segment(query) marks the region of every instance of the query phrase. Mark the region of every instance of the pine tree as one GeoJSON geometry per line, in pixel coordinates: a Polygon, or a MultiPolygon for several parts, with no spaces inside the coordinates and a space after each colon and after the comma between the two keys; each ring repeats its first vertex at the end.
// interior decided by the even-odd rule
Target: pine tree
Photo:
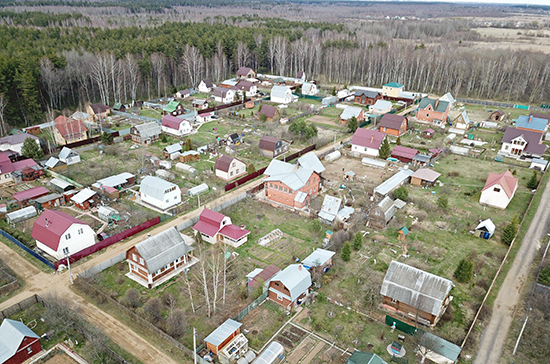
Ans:
{"type": "Polygon", "coordinates": [[[24,140],[23,145],[21,151],[22,155],[28,158],[32,158],[33,160],[38,161],[44,158],[44,153],[42,149],[38,144],[35,139],[29,137],[24,140]]]}
{"type": "Polygon", "coordinates": [[[256,171],[255,167],[253,163],[250,163],[247,167],[247,174],[250,174],[256,172],[256,171]]]}
{"type": "Polygon", "coordinates": [[[351,258],[351,245],[349,241],[346,241],[344,245],[341,252],[341,257],[343,261],[348,262],[351,258]]]}
{"type": "Polygon", "coordinates": [[[357,118],[354,116],[352,116],[348,122],[348,128],[351,132],[355,132],[357,129],[359,125],[358,124],[357,118]]]}
{"type": "Polygon", "coordinates": [[[390,156],[391,152],[391,148],[387,138],[384,138],[384,139],[379,150],[379,157],[383,159],[386,159],[390,156]]]}
{"type": "Polygon", "coordinates": [[[527,187],[530,189],[536,189],[538,186],[538,182],[537,173],[538,172],[534,171],[532,176],[530,180],[527,183],[527,187]]]}
{"type": "Polygon", "coordinates": [[[363,237],[361,233],[362,232],[357,232],[354,238],[353,244],[353,248],[356,250],[360,250],[362,246],[363,242],[363,237]]]}
{"type": "Polygon", "coordinates": [[[460,282],[463,283],[467,282],[471,280],[473,276],[473,270],[474,266],[473,262],[465,259],[462,259],[454,273],[454,277],[460,282]]]}
{"type": "Polygon", "coordinates": [[[501,241],[505,244],[510,245],[511,243],[514,239],[516,235],[518,227],[518,223],[519,224],[517,215],[514,216],[514,217],[508,225],[506,225],[504,229],[502,234],[501,241]]]}
{"type": "Polygon", "coordinates": [[[396,145],[402,145],[401,137],[399,136],[396,141],[396,145]]]}
{"type": "Polygon", "coordinates": [[[443,209],[446,209],[448,206],[448,199],[447,195],[440,195],[437,200],[437,206],[443,209]]]}
{"type": "Polygon", "coordinates": [[[186,151],[188,151],[192,149],[192,142],[190,138],[188,138],[185,140],[184,149],[186,151]]]}

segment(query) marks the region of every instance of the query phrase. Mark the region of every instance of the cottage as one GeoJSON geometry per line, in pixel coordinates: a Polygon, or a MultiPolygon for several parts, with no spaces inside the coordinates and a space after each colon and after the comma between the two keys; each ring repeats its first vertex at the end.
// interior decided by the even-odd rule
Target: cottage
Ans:
{"type": "Polygon", "coordinates": [[[182,152],[184,153],[180,154],[179,159],[180,162],[185,163],[191,161],[199,161],[200,159],[200,154],[198,151],[190,150],[191,151],[182,152]]]}
{"type": "Polygon", "coordinates": [[[126,259],[129,265],[129,271],[127,277],[148,288],[153,288],[160,285],[179,274],[198,261],[191,253],[195,249],[188,244],[192,243],[190,238],[187,238],[187,242],[174,226],[166,230],[143,241],[126,251],[126,259]]]}
{"type": "Polygon", "coordinates": [[[245,95],[245,93],[247,97],[256,96],[257,92],[257,85],[252,82],[246,81],[240,81],[236,86],[240,95],[245,95]]]}
{"type": "Polygon", "coordinates": [[[380,122],[379,131],[388,135],[400,136],[407,132],[408,128],[408,119],[404,116],[392,114],[384,114],[380,122]]]}
{"type": "Polygon", "coordinates": [[[87,210],[93,207],[97,204],[96,192],[89,188],[85,188],[70,198],[71,201],[75,203],[75,207],[76,207],[82,210],[87,210]]]}
{"type": "Polygon", "coordinates": [[[440,175],[439,173],[427,168],[419,168],[411,177],[411,184],[418,186],[433,186],[440,175]]]}
{"type": "Polygon", "coordinates": [[[75,188],[75,186],[68,182],[60,178],[53,178],[50,182],[50,186],[54,189],[60,193],[63,193],[67,191],[71,190],[75,188]]]}
{"type": "Polygon", "coordinates": [[[377,157],[379,152],[380,147],[385,137],[384,133],[374,130],[358,128],[355,132],[351,140],[351,152],[354,157],[369,156],[377,157]]]}
{"type": "Polygon", "coordinates": [[[32,357],[42,351],[40,341],[40,337],[29,328],[22,322],[5,318],[0,326],[0,363],[5,364],[21,364],[28,361],[32,357]]]}
{"type": "Polygon", "coordinates": [[[416,115],[417,120],[433,123],[436,125],[441,125],[447,122],[450,105],[448,101],[442,101],[438,99],[426,98],[421,99],[416,115]]]}
{"type": "Polygon", "coordinates": [[[307,79],[304,71],[298,71],[296,77],[295,82],[301,84],[305,83],[307,79]]]}
{"type": "Polygon", "coordinates": [[[58,156],[59,160],[65,163],[67,166],[70,165],[78,163],[81,161],[80,156],[77,152],[69,148],[65,147],[64,146],[58,156]]]}
{"type": "Polygon", "coordinates": [[[215,167],[215,172],[217,177],[223,180],[228,181],[232,180],[238,177],[246,174],[246,169],[247,167],[245,163],[235,158],[228,155],[222,155],[216,160],[215,167]]]}
{"type": "Polygon", "coordinates": [[[265,120],[268,121],[276,121],[279,119],[280,115],[278,110],[275,106],[267,105],[263,104],[260,110],[257,115],[261,119],[263,114],[264,116],[265,114],[265,120]]]}
{"type": "Polygon", "coordinates": [[[178,154],[178,158],[182,150],[182,147],[180,143],[175,143],[173,144],[168,146],[164,148],[163,152],[163,156],[166,158],[167,158],[174,159],[170,157],[175,154],[178,154]]]}
{"type": "Polygon", "coordinates": [[[99,103],[95,104],[89,104],[87,107],[87,114],[91,115],[95,121],[104,120],[109,114],[110,116],[111,111],[109,106],[102,104],[99,103]]]}
{"type": "Polygon", "coordinates": [[[38,186],[13,194],[12,197],[17,203],[19,207],[23,207],[27,206],[30,200],[35,199],[39,197],[44,196],[50,193],[50,191],[44,187],[38,186]]]}
{"type": "Polygon", "coordinates": [[[142,202],[149,204],[161,210],[165,211],[175,207],[181,203],[181,190],[177,185],[160,178],[152,176],[147,176],[141,181],[140,188],[140,194],[142,202]]]}
{"type": "Polygon", "coordinates": [[[207,348],[212,354],[216,355],[231,341],[240,334],[240,328],[243,324],[231,319],[227,319],[227,320],[204,339],[207,348]]]}
{"type": "Polygon", "coordinates": [[[374,105],[376,101],[381,100],[382,96],[379,92],[360,89],[354,92],[354,102],[358,104],[365,105],[374,105]]]}
{"type": "MultiPolygon", "coordinates": [[[[183,89],[185,90],[180,90],[175,93],[174,96],[175,98],[179,99],[183,99],[187,98],[191,96],[191,91],[188,89],[183,89]]],[[[165,111],[167,111],[166,108],[165,111]]],[[[175,102],[174,100],[173,102],[175,102]]]]}
{"type": "Polygon", "coordinates": [[[248,67],[241,67],[237,70],[236,74],[236,78],[239,80],[245,80],[251,78],[255,78],[256,76],[256,72],[250,68],[248,67]]]}
{"type": "Polygon", "coordinates": [[[453,108],[456,101],[455,99],[449,91],[448,93],[447,93],[441,97],[440,98],[441,101],[449,102],[450,108],[453,108]]]}
{"type": "Polygon", "coordinates": [[[495,225],[490,218],[480,222],[475,229],[474,234],[476,236],[485,239],[489,239],[494,235],[495,231],[495,225]]]}
{"type": "Polygon", "coordinates": [[[545,133],[548,128],[548,124],[549,120],[545,118],[537,118],[539,117],[520,115],[516,122],[516,128],[522,130],[532,131],[540,133],[545,133]]]}
{"type": "Polygon", "coordinates": [[[364,120],[364,118],[363,109],[358,107],[349,106],[344,109],[344,110],[340,116],[340,123],[343,124],[347,124],[354,116],[359,124],[360,123],[364,120]]]}
{"type": "MultiPolygon", "coordinates": [[[[183,106],[179,101],[174,100],[172,101],[171,101],[165,106],[163,110],[165,115],[177,116],[182,115],[186,112],[183,106]]],[[[181,92],[183,91],[178,91],[178,95],[181,92]]],[[[189,92],[188,90],[185,91],[189,92]]],[[[181,98],[183,97],[178,97],[181,98]]]]}
{"type": "Polygon", "coordinates": [[[397,312],[414,321],[420,324],[431,327],[435,326],[452,300],[452,296],[449,295],[450,289],[454,287],[454,283],[449,280],[396,261],[392,261],[385,275],[380,292],[383,298],[381,306],[391,312],[397,312]]]}
{"type": "Polygon", "coordinates": [[[328,195],[325,195],[321,209],[318,214],[320,221],[329,224],[335,220],[337,215],[340,210],[340,207],[343,199],[328,195]]]}
{"type": "Polygon", "coordinates": [[[383,96],[387,96],[391,98],[399,98],[399,97],[403,91],[404,87],[405,86],[396,82],[392,82],[385,84],[382,88],[382,92],[383,96]]]}
{"type": "Polygon", "coordinates": [[[325,169],[315,153],[311,152],[299,158],[297,162],[293,164],[273,159],[263,174],[268,176],[264,181],[265,198],[273,203],[280,204],[291,208],[302,209],[308,205],[311,198],[315,196],[319,192],[320,184],[320,175],[325,169]]]}
{"type": "MultiPolygon", "coordinates": [[[[236,88],[236,86],[238,82],[238,80],[234,78],[235,79],[229,79],[222,82],[221,87],[224,88],[236,88]]],[[[215,88],[214,89],[215,91],[215,88]]]]}
{"type": "Polygon", "coordinates": [[[95,244],[95,233],[91,227],[83,222],[61,211],[49,210],[45,210],[34,223],[31,236],[36,240],[36,247],[55,258],[60,259],[72,255],[95,244]]]}
{"type": "Polygon", "coordinates": [[[309,289],[312,283],[310,272],[300,264],[292,264],[276,274],[271,280],[269,284],[268,295],[268,299],[283,306],[287,309],[290,309],[295,306],[301,304],[303,300],[309,292],[309,289]]]}
{"type": "Polygon", "coordinates": [[[313,96],[319,94],[319,90],[316,84],[311,82],[304,82],[302,86],[301,91],[302,95],[306,95],[313,96]]]}
{"type": "Polygon", "coordinates": [[[208,108],[209,104],[207,99],[194,99],[192,103],[192,107],[196,109],[203,110],[208,108]]]}
{"type": "Polygon", "coordinates": [[[281,270],[276,266],[272,264],[265,268],[266,269],[261,269],[257,268],[254,272],[247,274],[247,288],[249,293],[253,293],[257,288],[263,285],[262,291],[264,292],[268,289],[270,280],[281,270]]]}
{"type": "Polygon", "coordinates": [[[276,103],[283,104],[287,104],[292,103],[294,99],[290,87],[286,86],[273,86],[271,90],[270,97],[270,101],[276,103]]]}
{"type": "Polygon", "coordinates": [[[40,210],[56,208],[64,204],[65,202],[63,195],[58,193],[52,193],[29,201],[40,209],[40,210]]]}
{"type": "Polygon", "coordinates": [[[503,111],[499,109],[499,110],[491,112],[490,116],[489,117],[490,120],[498,122],[499,121],[503,121],[505,116],[505,115],[504,111],[503,111]]]}
{"type": "Polygon", "coordinates": [[[156,141],[160,139],[162,131],[161,127],[156,121],[151,122],[133,126],[130,131],[131,137],[133,142],[144,145],[149,145],[156,141]]]}
{"type": "Polygon", "coordinates": [[[88,113],[80,111],[77,111],[71,115],[70,118],[76,120],[78,120],[85,124],[90,123],[90,124],[94,122],[93,116],[88,113]]]}
{"type": "Polygon", "coordinates": [[[271,158],[275,158],[280,155],[288,151],[289,143],[281,139],[269,136],[262,136],[259,143],[260,154],[271,158]]]}
{"type": "Polygon", "coordinates": [[[10,151],[14,152],[19,155],[22,155],[22,147],[24,142],[28,137],[34,140],[40,148],[40,139],[33,135],[25,133],[17,133],[19,134],[10,135],[0,138],[0,151],[4,152],[5,151],[10,151]]]}
{"type": "Polygon", "coordinates": [[[51,157],[45,162],[44,166],[48,169],[55,172],[63,172],[67,170],[67,163],[63,162],[57,158],[53,157],[51,157]]]}
{"type": "Polygon", "coordinates": [[[389,196],[385,196],[381,201],[367,212],[367,225],[376,229],[385,229],[389,223],[393,218],[397,209],[393,200],[389,196]]]}
{"type": "Polygon", "coordinates": [[[197,88],[198,92],[203,93],[208,93],[212,92],[215,86],[211,81],[210,79],[202,79],[197,88]]]}
{"type": "Polygon", "coordinates": [[[54,134],[56,141],[59,145],[63,145],[87,139],[87,129],[83,123],[79,120],[68,118],[60,114],[55,120],[54,134]]]}
{"type": "Polygon", "coordinates": [[[398,187],[409,181],[410,177],[414,172],[412,170],[400,168],[399,171],[374,189],[374,193],[383,196],[385,196],[391,192],[398,187]]]}
{"type": "Polygon", "coordinates": [[[518,187],[518,180],[508,170],[501,174],[490,173],[483,189],[482,190],[479,203],[502,209],[505,209],[513,197],[518,187]]]}
{"type": "Polygon", "coordinates": [[[122,112],[126,112],[126,106],[123,104],[119,102],[116,102],[113,106],[112,110],[122,112]]]}
{"type": "Polygon", "coordinates": [[[544,154],[547,147],[542,142],[542,138],[543,134],[537,131],[521,129],[509,127],[506,130],[502,139],[502,146],[498,154],[512,158],[519,159],[523,157],[528,157],[541,158],[544,154]]]}
{"type": "Polygon", "coordinates": [[[369,106],[369,113],[371,114],[378,115],[382,115],[391,112],[393,106],[391,102],[386,100],[377,100],[374,104],[369,106]]]}
{"type": "Polygon", "coordinates": [[[219,87],[214,89],[214,98],[216,102],[227,104],[231,103],[235,101],[235,96],[236,94],[234,89],[226,88],[219,88],[219,87]]]}
{"type": "Polygon", "coordinates": [[[388,364],[383,360],[377,355],[372,353],[363,352],[358,350],[355,350],[351,356],[350,356],[346,362],[346,364],[388,364]]]}
{"type": "Polygon", "coordinates": [[[166,133],[177,136],[189,135],[192,131],[192,127],[189,121],[170,115],[165,115],[162,119],[161,126],[161,130],[166,133]]]}
{"type": "Polygon", "coordinates": [[[327,272],[333,265],[333,257],[335,254],[335,252],[319,248],[318,248],[302,261],[302,265],[308,270],[312,268],[319,267],[323,272],[327,272]]]}
{"type": "Polygon", "coordinates": [[[396,145],[392,151],[391,153],[391,157],[395,158],[404,163],[412,163],[414,158],[418,153],[418,150],[411,148],[405,147],[398,145],[396,145]]]}
{"type": "Polygon", "coordinates": [[[242,226],[240,227],[232,224],[231,218],[220,213],[208,209],[204,209],[199,216],[199,221],[192,227],[196,234],[201,234],[203,240],[212,244],[215,244],[219,242],[228,244],[234,247],[237,247],[245,243],[250,232],[242,226]]]}

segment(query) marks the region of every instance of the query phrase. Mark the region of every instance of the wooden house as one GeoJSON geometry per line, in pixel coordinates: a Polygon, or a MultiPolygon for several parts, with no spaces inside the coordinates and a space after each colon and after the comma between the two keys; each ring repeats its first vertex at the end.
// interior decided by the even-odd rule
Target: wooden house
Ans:
{"type": "Polygon", "coordinates": [[[276,274],[271,280],[269,284],[268,295],[268,299],[278,304],[282,305],[285,309],[290,309],[295,306],[301,304],[303,300],[309,292],[312,282],[310,273],[302,264],[292,264],[276,274]]]}
{"type": "Polygon", "coordinates": [[[46,162],[44,166],[48,169],[57,173],[66,171],[67,169],[67,163],[63,162],[57,158],[53,157],[50,157],[46,162]]]}
{"type": "Polygon", "coordinates": [[[505,112],[500,109],[492,112],[491,113],[489,117],[489,120],[498,122],[499,121],[503,121],[505,116],[505,112]]]}
{"type": "Polygon", "coordinates": [[[82,210],[87,210],[97,205],[98,201],[97,202],[96,192],[89,188],[86,188],[81,190],[69,199],[74,203],[76,207],[82,210]]]}
{"type": "Polygon", "coordinates": [[[207,348],[212,354],[217,355],[233,338],[237,337],[240,333],[240,328],[243,324],[231,319],[228,319],[204,339],[207,348]]]}
{"type": "Polygon", "coordinates": [[[73,119],[60,115],[55,119],[55,123],[54,134],[56,141],[59,145],[63,145],[87,139],[87,129],[82,121],[73,119]]]}
{"type": "Polygon", "coordinates": [[[160,136],[162,132],[161,126],[157,122],[153,121],[148,123],[132,126],[130,132],[132,141],[136,143],[145,145],[149,145],[156,141],[160,139],[160,136]]]}
{"type": "Polygon", "coordinates": [[[0,326],[0,363],[5,364],[21,364],[29,361],[34,356],[41,352],[40,336],[35,333],[21,321],[18,321],[5,318],[0,326]]]}
{"type": "Polygon", "coordinates": [[[417,186],[433,186],[441,174],[433,170],[426,168],[420,168],[412,175],[410,183],[417,186]]]}
{"type": "Polygon", "coordinates": [[[269,136],[262,136],[259,143],[260,154],[271,158],[275,158],[280,155],[288,151],[289,143],[281,139],[269,136]]]}
{"type": "Polygon", "coordinates": [[[260,110],[257,115],[260,119],[264,114],[266,118],[266,121],[270,121],[270,122],[278,120],[280,116],[279,111],[276,107],[263,104],[265,105],[262,105],[260,110]]]}
{"type": "Polygon", "coordinates": [[[182,149],[182,147],[180,143],[174,143],[174,144],[166,146],[163,151],[163,156],[166,158],[175,159],[171,157],[176,154],[181,155],[182,149]]]}
{"type": "Polygon", "coordinates": [[[412,163],[414,158],[418,153],[418,150],[411,148],[405,147],[398,145],[396,145],[393,149],[391,153],[391,157],[395,158],[404,163],[412,163]]]}
{"type": "Polygon", "coordinates": [[[175,116],[181,115],[185,113],[185,110],[182,104],[178,101],[170,101],[164,108],[164,115],[168,115],[175,116]]]}
{"type": "Polygon", "coordinates": [[[250,68],[248,67],[241,67],[237,70],[236,75],[237,80],[242,80],[250,78],[255,78],[256,76],[256,72],[250,68]]]}
{"type": "Polygon", "coordinates": [[[393,218],[397,209],[393,200],[389,196],[385,196],[382,200],[367,212],[367,226],[371,227],[375,229],[385,229],[389,223],[393,218]]]}
{"type": "Polygon", "coordinates": [[[114,104],[112,110],[122,112],[126,112],[126,106],[123,104],[119,102],[118,102],[114,104]]]}
{"type": "Polygon", "coordinates": [[[379,127],[379,131],[388,135],[399,136],[403,135],[408,129],[408,119],[404,116],[392,114],[384,114],[381,119],[379,127]]]}
{"type": "Polygon", "coordinates": [[[340,123],[343,124],[347,124],[354,116],[359,125],[364,119],[363,109],[359,107],[349,106],[344,109],[344,110],[340,116],[340,123]]]}
{"type": "Polygon", "coordinates": [[[200,159],[200,153],[196,151],[192,150],[188,151],[187,151],[180,154],[179,159],[180,162],[184,163],[192,161],[199,161],[200,159]]]}
{"type": "Polygon", "coordinates": [[[111,110],[109,106],[98,103],[96,104],[89,104],[87,107],[87,114],[91,115],[95,121],[103,120],[109,115],[110,115],[111,110]]]}
{"type": "Polygon", "coordinates": [[[247,168],[246,163],[228,155],[222,155],[215,161],[215,173],[217,177],[223,180],[228,181],[232,180],[247,173],[246,170],[247,168]]]}

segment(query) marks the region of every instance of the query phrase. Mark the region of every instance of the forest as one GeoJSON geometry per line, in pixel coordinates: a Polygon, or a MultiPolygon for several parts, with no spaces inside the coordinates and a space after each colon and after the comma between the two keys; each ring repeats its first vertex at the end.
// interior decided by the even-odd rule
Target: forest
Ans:
{"type": "Polygon", "coordinates": [[[232,76],[239,66],[248,66],[262,72],[291,76],[302,70],[322,85],[332,84],[377,86],[392,81],[404,84],[407,90],[440,94],[447,92],[466,97],[540,103],[547,101],[550,93],[550,60],[548,54],[512,49],[495,49],[488,51],[470,46],[470,42],[479,41],[480,35],[470,29],[470,21],[461,19],[445,19],[435,22],[422,22],[410,20],[394,20],[339,23],[298,21],[249,15],[207,17],[204,22],[178,22],[146,23],[135,26],[91,27],[89,17],[79,13],[13,12],[7,9],[0,13],[0,86],[0,110],[3,106],[6,120],[10,125],[31,125],[42,121],[47,110],[58,113],[67,108],[81,107],[88,102],[100,102],[111,105],[115,102],[127,102],[137,99],[150,99],[173,94],[177,89],[196,86],[205,76],[216,82],[232,76]]]}

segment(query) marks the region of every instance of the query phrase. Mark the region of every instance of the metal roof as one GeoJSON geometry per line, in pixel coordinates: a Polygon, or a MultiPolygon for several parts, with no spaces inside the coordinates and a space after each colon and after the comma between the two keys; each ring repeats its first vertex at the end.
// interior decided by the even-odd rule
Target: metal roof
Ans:
{"type": "Polygon", "coordinates": [[[531,116],[528,116],[522,115],[520,116],[519,116],[516,122],[516,127],[519,128],[523,128],[532,130],[543,131],[547,128],[548,124],[548,120],[531,116]]]}
{"type": "Polygon", "coordinates": [[[287,267],[283,270],[279,272],[273,277],[272,281],[279,281],[287,288],[290,293],[290,301],[294,301],[312,285],[311,276],[308,270],[304,268],[301,264],[292,264],[287,267]]]}
{"type": "Polygon", "coordinates": [[[385,181],[374,189],[374,192],[380,194],[384,196],[391,192],[394,189],[400,185],[414,173],[412,170],[406,169],[401,169],[400,171],[385,181]]]}
{"type": "Polygon", "coordinates": [[[204,341],[209,343],[217,347],[220,345],[236,331],[242,326],[242,323],[236,321],[231,319],[227,319],[224,323],[217,328],[204,339],[204,341]]]}
{"type": "Polygon", "coordinates": [[[164,149],[167,153],[172,154],[176,152],[178,152],[182,150],[182,146],[178,143],[174,143],[174,144],[168,146],[164,149]]]}
{"type": "Polygon", "coordinates": [[[391,82],[386,84],[385,84],[382,86],[389,87],[393,87],[398,88],[403,87],[403,85],[396,82],[391,82]]]}
{"type": "Polygon", "coordinates": [[[344,120],[348,120],[352,118],[353,117],[359,118],[360,115],[363,110],[362,108],[351,106],[349,106],[345,108],[340,116],[340,119],[344,120]]]}
{"type": "Polygon", "coordinates": [[[372,109],[376,109],[383,110],[391,109],[392,105],[393,104],[389,101],[385,100],[377,100],[373,106],[372,104],[372,109]]]}
{"type": "Polygon", "coordinates": [[[172,187],[177,187],[177,185],[160,178],[152,176],[146,176],[141,182],[140,188],[140,192],[152,197],[158,200],[163,200],[164,196],[166,190],[172,187]]]}
{"type": "Polygon", "coordinates": [[[325,197],[322,205],[321,210],[318,215],[320,217],[328,222],[332,222],[336,217],[340,208],[342,201],[342,199],[329,195],[325,195],[325,197]]]}
{"type": "Polygon", "coordinates": [[[45,166],[48,168],[53,168],[60,162],[61,162],[58,158],[52,157],[50,157],[46,163],[45,166]]]}
{"type": "Polygon", "coordinates": [[[412,177],[421,179],[430,182],[434,182],[441,174],[437,172],[427,168],[421,168],[416,171],[412,176],[412,177]]]}
{"type": "Polygon", "coordinates": [[[59,178],[55,178],[51,180],[50,181],[50,185],[52,185],[60,188],[64,190],[64,189],[73,185],[64,180],[63,180],[59,178]]]}
{"type": "Polygon", "coordinates": [[[128,172],[124,172],[117,175],[110,176],[103,179],[97,181],[94,185],[98,184],[98,186],[103,186],[116,187],[124,184],[128,182],[129,179],[134,177],[136,176],[128,172]]]}
{"type": "Polygon", "coordinates": [[[154,122],[151,122],[134,126],[134,127],[138,132],[140,136],[142,139],[149,138],[156,136],[161,134],[162,130],[161,131],[161,127],[158,122],[152,121],[154,122]]]}
{"type": "Polygon", "coordinates": [[[327,262],[335,255],[335,252],[319,248],[312,253],[301,262],[308,269],[312,267],[325,265],[324,264],[327,262]]]}
{"type": "Polygon", "coordinates": [[[291,95],[291,89],[287,86],[273,86],[270,95],[271,99],[276,98],[286,99],[287,95],[291,95]]]}
{"type": "Polygon", "coordinates": [[[174,226],[156,235],[149,238],[135,246],[136,249],[144,260],[150,273],[156,272],[166,265],[175,261],[175,260],[184,256],[194,249],[185,243],[184,239],[174,226]]]}
{"type": "Polygon", "coordinates": [[[458,357],[462,349],[458,346],[437,336],[425,331],[424,330],[423,339],[421,339],[421,343],[424,343],[428,349],[448,359],[453,363],[457,362],[458,357]]]}
{"type": "Polygon", "coordinates": [[[364,352],[356,350],[348,359],[345,364],[388,364],[383,360],[377,355],[372,353],[370,353],[364,352]]]}
{"type": "Polygon", "coordinates": [[[67,159],[67,158],[72,155],[70,154],[77,155],[79,154],[77,153],[71,149],[66,147],[63,147],[63,148],[57,157],[61,160],[67,159]]]}
{"type": "Polygon", "coordinates": [[[71,197],[71,201],[72,201],[77,204],[81,204],[91,198],[97,193],[89,188],[85,188],[79,192],[75,195],[71,197]]]}
{"type": "Polygon", "coordinates": [[[325,169],[325,168],[317,156],[314,152],[310,152],[298,158],[298,164],[303,167],[312,169],[316,172],[318,173],[322,173],[325,169]]]}
{"type": "Polygon", "coordinates": [[[27,337],[37,339],[41,338],[24,324],[22,322],[9,319],[4,319],[0,327],[0,363],[5,363],[9,359],[14,356],[21,345],[24,338],[27,337]]]}
{"type": "Polygon", "coordinates": [[[492,235],[494,234],[495,230],[495,225],[490,218],[480,222],[475,229],[476,230],[478,230],[484,228],[492,235]]]}

